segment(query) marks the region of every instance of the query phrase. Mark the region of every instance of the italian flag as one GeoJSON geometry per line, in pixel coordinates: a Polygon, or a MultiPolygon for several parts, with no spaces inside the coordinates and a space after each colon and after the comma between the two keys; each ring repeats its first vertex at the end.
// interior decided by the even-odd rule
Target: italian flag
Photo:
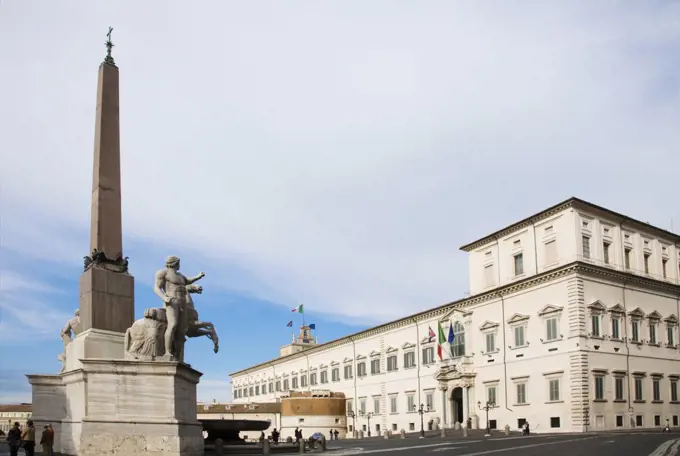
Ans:
{"type": "Polygon", "coordinates": [[[442,345],[446,342],[446,338],[440,321],[438,323],[438,339],[437,352],[440,359],[441,360],[443,360],[443,350],[442,345]]]}
{"type": "Polygon", "coordinates": [[[301,314],[304,313],[304,309],[302,304],[292,309],[292,312],[296,312],[301,314]]]}

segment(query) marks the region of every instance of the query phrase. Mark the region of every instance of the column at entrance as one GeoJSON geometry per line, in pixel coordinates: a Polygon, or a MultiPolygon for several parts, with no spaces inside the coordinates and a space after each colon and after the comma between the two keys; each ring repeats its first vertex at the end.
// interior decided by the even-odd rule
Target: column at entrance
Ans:
{"type": "Polygon", "coordinates": [[[467,417],[468,419],[470,413],[469,404],[469,387],[464,385],[463,390],[463,415],[462,426],[467,426],[467,417]]]}
{"type": "Polygon", "coordinates": [[[447,396],[448,386],[446,385],[440,385],[439,388],[441,390],[442,394],[442,421],[441,425],[444,429],[445,428],[448,421],[447,418],[447,396]]]}

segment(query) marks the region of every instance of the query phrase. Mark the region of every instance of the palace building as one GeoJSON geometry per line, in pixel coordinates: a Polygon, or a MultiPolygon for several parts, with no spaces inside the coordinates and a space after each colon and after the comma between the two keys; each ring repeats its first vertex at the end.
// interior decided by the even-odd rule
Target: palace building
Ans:
{"type": "Polygon", "coordinates": [[[680,348],[678,344],[678,316],[680,312],[680,236],[577,198],[570,199],[460,248],[469,254],[469,287],[472,296],[323,344],[314,344],[304,326],[297,341],[281,349],[281,356],[231,374],[234,403],[275,402],[295,391],[326,389],[344,393],[347,403],[347,431],[420,431],[419,407],[423,404],[425,428],[449,427],[470,421],[473,428],[485,428],[488,402],[489,427],[518,429],[527,420],[533,432],[581,432],[591,430],[663,426],[667,419],[672,426],[679,426],[680,348]],[[443,344],[443,360],[437,356],[438,337],[430,337],[440,324],[446,336],[453,324],[454,342],[443,344]]]}

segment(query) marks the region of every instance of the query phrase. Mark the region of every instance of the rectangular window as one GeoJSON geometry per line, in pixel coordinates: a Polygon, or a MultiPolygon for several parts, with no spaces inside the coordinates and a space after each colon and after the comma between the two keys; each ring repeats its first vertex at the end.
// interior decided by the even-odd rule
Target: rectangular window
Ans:
{"type": "Polygon", "coordinates": [[[630,270],[631,268],[631,249],[629,248],[624,248],[624,263],[625,269],[630,270]]]}
{"type": "Polygon", "coordinates": [[[489,264],[484,267],[484,274],[485,286],[490,287],[488,286],[493,286],[495,283],[494,271],[493,264],[489,264]]]}
{"type": "Polygon", "coordinates": [[[495,333],[487,333],[486,336],[486,351],[489,352],[494,352],[495,350],[495,333]]]}
{"type": "Polygon", "coordinates": [[[514,328],[515,344],[516,347],[520,347],[525,345],[524,330],[524,326],[517,326],[514,328]]]}
{"type": "Polygon", "coordinates": [[[553,379],[549,381],[549,401],[559,401],[560,399],[560,383],[559,379],[553,379]]]}
{"type": "Polygon", "coordinates": [[[624,420],[622,415],[617,415],[616,418],[616,427],[623,427],[623,424],[624,420]]]}
{"type": "Polygon", "coordinates": [[[359,410],[361,414],[365,414],[366,412],[366,399],[361,397],[360,402],[359,410]]]}
{"type": "Polygon", "coordinates": [[[632,335],[632,341],[637,342],[639,341],[639,322],[637,321],[632,321],[631,324],[632,332],[631,337],[632,335]]]}
{"type": "Polygon", "coordinates": [[[557,262],[557,252],[556,243],[555,239],[545,243],[545,262],[546,266],[553,264],[557,262]]]}
{"type": "Polygon", "coordinates": [[[558,339],[557,321],[557,317],[553,317],[546,320],[546,341],[552,341],[558,339]]]}
{"type": "Polygon", "coordinates": [[[661,401],[660,388],[660,380],[658,379],[653,379],[653,401],[661,401]]]}
{"type": "Polygon", "coordinates": [[[676,380],[671,380],[670,383],[670,395],[671,401],[676,402],[678,401],[678,381],[676,380]]]}
{"type": "Polygon", "coordinates": [[[611,320],[612,334],[612,338],[616,339],[620,339],[619,317],[613,317],[611,320]]]}
{"type": "Polygon", "coordinates": [[[397,396],[391,396],[390,399],[390,413],[394,413],[392,414],[398,413],[398,400],[397,396]]]}
{"type": "Polygon", "coordinates": [[[331,372],[332,372],[332,381],[336,382],[339,381],[340,381],[340,377],[339,368],[333,368],[331,372]]]}
{"type": "Polygon", "coordinates": [[[434,393],[430,392],[427,392],[425,396],[426,400],[425,405],[431,411],[435,410],[434,409],[434,393]]]}
{"type": "Polygon", "coordinates": [[[274,391],[274,383],[272,382],[271,381],[268,385],[268,391],[269,393],[273,393],[274,391]]]}
{"type": "Polygon", "coordinates": [[[590,248],[590,237],[586,236],[582,236],[582,240],[583,258],[588,259],[592,258],[591,257],[590,248]]]}
{"type": "Polygon", "coordinates": [[[352,365],[347,365],[345,366],[344,367],[344,378],[345,380],[352,379],[353,377],[352,365]]]}
{"type": "Polygon", "coordinates": [[[320,380],[322,384],[324,384],[328,383],[328,372],[326,371],[322,371],[320,376],[320,380]]]}
{"type": "Polygon", "coordinates": [[[366,363],[364,362],[362,362],[357,364],[357,376],[359,377],[363,377],[367,375],[366,368],[366,363]]]}
{"type": "Polygon", "coordinates": [[[591,315],[591,331],[592,336],[596,337],[600,337],[600,316],[598,315],[591,315]]]}
{"type": "Polygon", "coordinates": [[[595,376],[595,400],[603,400],[604,398],[604,377],[602,376],[595,376]]]}
{"type": "Polygon", "coordinates": [[[657,343],[656,330],[656,323],[650,323],[649,326],[649,338],[650,344],[655,344],[657,343]]]}
{"type": "Polygon", "coordinates": [[[260,386],[258,385],[256,386],[255,387],[255,395],[259,395],[260,393],[260,386]]]}
{"type": "Polygon", "coordinates": [[[381,412],[380,402],[380,398],[374,398],[373,401],[373,410],[376,415],[379,415],[381,412]]]}
{"type": "Polygon", "coordinates": [[[496,387],[494,386],[489,386],[491,387],[487,387],[487,402],[491,404],[495,404],[497,403],[496,398],[496,387]]]}
{"type": "Polygon", "coordinates": [[[514,271],[515,277],[524,273],[523,260],[523,254],[521,253],[517,253],[519,254],[514,255],[514,271]]]}
{"type": "Polygon", "coordinates": [[[411,368],[415,367],[416,363],[415,362],[415,354],[412,350],[411,352],[404,353],[404,368],[411,368]]]}
{"type": "Polygon", "coordinates": [[[662,275],[665,280],[667,277],[667,259],[662,259],[662,275]]]}
{"type": "Polygon", "coordinates": [[[668,327],[667,325],[667,335],[668,345],[673,346],[675,345],[674,340],[674,326],[669,325],[668,327]]]}
{"type": "Polygon", "coordinates": [[[424,365],[431,364],[435,362],[434,357],[434,348],[432,347],[427,347],[422,349],[422,355],[423,363],[424,365]]]}
{"type": "Polygon", "coordinates": [[[550,420],[550,427],[553,428],[559,428],[560,426],[560,417],[551,417],[550,420]]]}
{"type": "Polygon", "coordinates": [[[347,410],[348,412],[352,412],[354,410],[353,401],[352,399],[351,399],[347,401],[347,410]]]}
{"type": "Polygon", "coordinates": [[[298,378],[296,377],[294,377],[290,380],[292,380],[292,388],[294,389],[298,388],[298,378]]]}
{"type": "Polygon", "coordinates": [[[414,411],[415,409],[415,404],[414,395],[412,394],[408,394],[407,397],[407,411],[414,411]]]}
{"type": "Polygon", "coordinates": [[[603,241],[603,259],[605,264],[610,264],[610,243],[605,241],[604,243],[603,241]]]}
{"type": "Polygon", "coordinates": [[[287,379],[286,378],[283,382],[283,389],[284,391],[288,391],[289,389],[289,380],[287,379]]]}
{"type": "Polygon", "coordinates": [[[526,399],[526,383],[518,383],[517,385],[516,383],[517,400],[517,404],[526,404],[527,400],[526,399]]]}
{"type": "Polygon", "coordinates": [[[302,387],[306,387],[307,385],[307,379],[308,381],[307,375],[304,375],[300,377],[302,387]]]}
{"type": "Polygon", "coordinates": [[[281,390],[281,381],[279,380],[280,381],[276,381],[275,386],[275,390],[276,392],[280,392],[281,390]]]}
{"type": "Polygon", "coordinates": [[[374,375],[376,374],[380,374],[380,359],[374,359],[372,360],[371,361],[371,374],[374,375]]]}
{"type": "Polygon", "coordinates": [[[639,377],[637,377],[634,382],[635,386],[635,400],[639,401],[643,400],[643,379],[639,377]]]}
{"type": "Polygon", "coordinates": [[[313,373],[311,374],[310,375],[310,385],[317,385],[317,373],[313,373]]]}
{"type": "Polygon", "coordinates": [[[396,371],[397,369],[397,355],[389,355],[387,359],[387,368],[388,372],[396,371]]]}
{"type": "Polygon", "coordinates": [[[649,262],[651,254],[646,253],[643,255],[644,261],[644,272],[647,274],[651,273],[650,272],[649,262]]]}
{"type": "Polygon", "coordinates": [[[615,400],[620,401],[624,399],[624,379],[621,377],[615,377],[615,400]]]}

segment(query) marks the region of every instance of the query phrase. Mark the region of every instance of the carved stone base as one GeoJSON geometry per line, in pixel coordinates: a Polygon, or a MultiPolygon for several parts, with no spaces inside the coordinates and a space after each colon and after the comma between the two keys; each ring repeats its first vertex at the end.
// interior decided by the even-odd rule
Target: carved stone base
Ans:
{"type": "Polygon", "coordinates": [[[50,422],[55,430],[55,451],[66,455],[93,456],[117,454],[155,456],[203,456],[204,450],[201,424],[197,421],[196,389],[201,373],[181,363],[156,361],[148,362],[105,359],[81,360],[82,369],[55,376],[31,375],[29,379],[33,389],[33,419],[38,429],[50,422]]]}
{"type": "Polygon", "coordinates": [[[89,329],[76,337],[71,343],[67,345],[65,350],[66,360],[64,372],[67,372],[83,368],[80,359],[87,359],[92,358],[99,359],[103,358],[108,359],[124,359],[124,334],[114,332],[95,329],[89,329]]]}

